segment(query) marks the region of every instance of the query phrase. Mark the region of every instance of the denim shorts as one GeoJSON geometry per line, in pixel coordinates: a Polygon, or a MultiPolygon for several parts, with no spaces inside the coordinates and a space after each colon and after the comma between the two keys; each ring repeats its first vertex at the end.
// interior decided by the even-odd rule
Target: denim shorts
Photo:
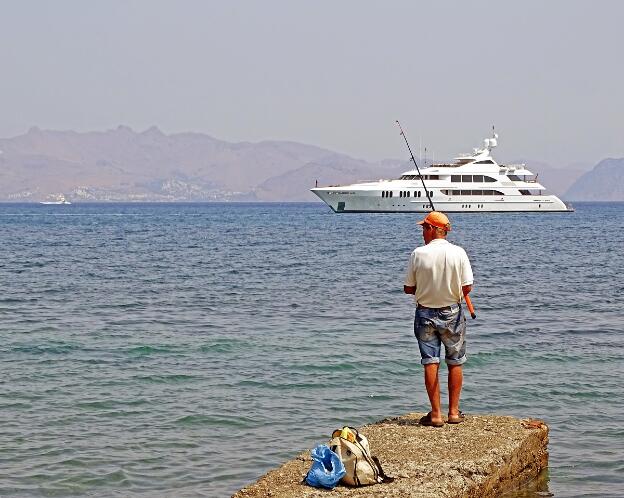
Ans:
{"type": "Polygon", "coordinates": [[[447,308],[439,309],[417,308],[415,313],[414,328],[414,333],[418,341],[422,365],[440,362],[441,344],[445,345],[445,360],[448,365],[462,365],[466,360],[466,342],[465,338],[466,320],[463,310],[459,304],[455,304],[447,308]]]}

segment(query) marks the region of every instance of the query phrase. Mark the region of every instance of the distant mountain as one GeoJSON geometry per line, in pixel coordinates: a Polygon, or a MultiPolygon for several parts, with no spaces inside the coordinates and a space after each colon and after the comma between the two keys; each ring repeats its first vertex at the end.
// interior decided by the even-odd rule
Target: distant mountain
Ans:
{"type": "Polygon", "coordinates": [[[601,161],[590,171],[581,176],[565,193],[565,198],[570,200],[585,201],[624,201],[624,158],[613,159],[609,158],[601,161]]]}
{"type": "Polygon", "coordinates": [[[308,191],[317,181],[322,184],[378,178],[385,175],[395,176],[407,166],[399,161],[366,162],[314,146],[284,141],[228,143],[200,133],[163,134],[156,126],[139,133],[121,125],[116,129],[103,132],[50,131],[33,128],[21,136],[0,140],[0,201],[39,201],[64,195],[70,201],[228,201],[232,200],[311,201],[317,198],[308,191]]]}
{"type": "MultiPolygon", "coordinates": [[[[38,201],[57,198],[62,194],[71,201],[318,201],[309,189],[315,185],[345,184],[360,181],[394,178],[411,167],[408,161],[391,160],[368,162],[314,146],[285,141],[274,141],[229,143],[201,133],[165,134],[154,126],[140,133],[124,126],[100,132],[51,131],[33,128],[23,135],[0,140],[0,201],[38,201]]],[[[580,166],[556,168],[544,163],[526,160],[527,166],[550,191],[565,198],[594,199],[590,193],[577,190],[572,185],[588,168],[580,166]]],[[[624,199],[618,191],[621,182],[612,182],[615,176],[608,172],[605,179],[614,198],[624,199]]],[[[598,165],[590,177],[597,181],[602,170],[598,165]]],[[[604,194],[607,188],[595,187],[604,194]]]]}

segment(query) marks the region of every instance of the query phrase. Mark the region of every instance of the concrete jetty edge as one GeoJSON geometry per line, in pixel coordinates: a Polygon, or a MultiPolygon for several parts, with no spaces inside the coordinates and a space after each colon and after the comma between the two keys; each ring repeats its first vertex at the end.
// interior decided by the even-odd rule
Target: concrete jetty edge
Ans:
{"type": "Polygon", "coordinates": [[[379,457],[386,474],[395,478],[394,482],[355,488],[340,485],[330,491],[310,487],[301,482],[311,465],[310,450],[305,451],[292,460],[267,473],[256,482],[236,492],[232,498],[278,497],[283,498],[327,498],[329,492],[332,496],[377,497],[494,497],[519,487],[535,478],[548,465],[548,427],[543,421],[505,416],[485,415],[467,416],[464,422],[456,425],[448,424],[441,428],[426,427],[419,424],[419,419],[425,413],[411,413],[401,416],[382,420],[358,429],[369,439],[372,454],[379,457]]]}

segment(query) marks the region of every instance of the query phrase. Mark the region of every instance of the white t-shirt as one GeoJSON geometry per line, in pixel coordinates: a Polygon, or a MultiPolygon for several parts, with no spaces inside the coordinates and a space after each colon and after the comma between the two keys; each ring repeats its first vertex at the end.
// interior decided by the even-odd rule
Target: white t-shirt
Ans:
{"type": "Polygon", "coordinates": [[[416,287],[415,298],[416,302],[424,306],[432,308],[440,308],[461,302],[463,298],[462,286],[473,284],[473,275],[470,263],[467,255],[463,248],[450,243],[444,239],[434,239],[430,243],[415,249],[410,256],[404,285],[411,287],[416,287]]]}

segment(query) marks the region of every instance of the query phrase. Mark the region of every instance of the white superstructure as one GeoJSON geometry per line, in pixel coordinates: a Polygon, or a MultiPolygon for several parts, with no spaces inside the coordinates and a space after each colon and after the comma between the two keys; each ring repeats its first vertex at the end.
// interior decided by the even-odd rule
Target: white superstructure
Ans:
{"type": "MultiPolygon", "coordinates": [[[[459,155],[451,164],[433,164],[420,170],[426,187],[436,210],[446,212],[563,212],[573,210],[556,196],[545,194],[545,187],[537,182],[537,177],[522,164],[499,165],[491,155],[492,149],[497,146],[498,135],[494,133],[492,138],[485,139],[483,149],[475,148],[472,153],[459,155]]],[[[401,178],[339,186],[317,187],[310,190],[337,212],[426,212],[432,210],[417,170],[413,169],[402,174],[401,178]]]]}

